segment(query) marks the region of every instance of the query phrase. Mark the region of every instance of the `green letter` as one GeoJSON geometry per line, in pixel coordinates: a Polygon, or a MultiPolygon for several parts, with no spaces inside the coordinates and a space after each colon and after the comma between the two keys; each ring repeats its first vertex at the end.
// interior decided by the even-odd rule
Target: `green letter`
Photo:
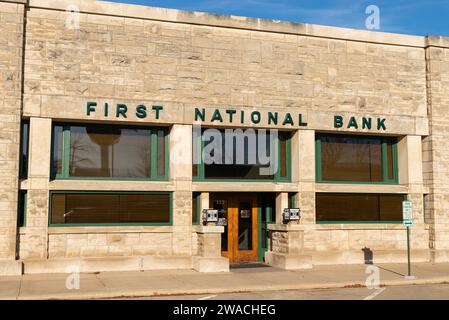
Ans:
{"type": "Polygon", "coordinates": [[[286,113],[284,120],[282,124],[283,125],[289,124],[293,126],[294,124],[293,120],[290,113],[286,113]]]}
{"type": "Polygon", "coordinates": [[[126,114],[127,110],[127,106],[124,104],[117,104],[116,115],[117,119],[121,114],[124,118],[127,118],[126,114]]]}
{"type": "Polygon", "coordinates": [[[343,125],[343,117],[338,115],[337,115],[335,116],[334,117],[334,128],[341,128],[343,125]]]}
{"type": "Polygon", "coordinates": [[[146,118],[147,114],[146,110],[147,110],[146,106],[144,105],[138,105],[136,108],[136,116],[141,119],[146,118]]]}
{"type": "Polygon", "coordinates": [[[261,118],[260,112],[256,111],[253,111],[251,114],[251,120],[254,124],[258,124],[260,122],[261,118]],[[255,116],[257,116],[257,119],[255,119],[255,116]]]}
{"type": "Polygon", "coordinates": [[[95,108],[97,105],[97,103],[95,102],[87,102],[87,116],[91,116],[90,115],[91,112],[95,112],[95,108]]]}
{"type": "Polygon", "coordinates": [[[307,123],[306,122],[302,122],[302,115],[300,112],[298,115],[298,122],[299,120],[298,125],[301,126],[307,126],[307,123]]]}
{"type": "Polygon", "coordinates": [[[213,122],[217,120],[217,121],[222,122],[223,122],[222,116],[221,115],[218,109],[215,109],[214,113],[211,119],[211,122],[213,122]]]}
{"type": "Polygon", "coordinates": [[[229,122],[232,123],[233,121],[233,114],[237,113],[236,112],[236,110],[234,109],[227,109],[226,112],[227,113],[229,114],[229,122]]]}
{"type": "Polygon", "coordinates": [[[362,120],[362,129],[368,128],[366,129],[371,129],[372,123],[372,119],[370,118],[363,117],[362,120]]]}
{"type": "Polygon", "coordinates": [[[347,127],[348,128],[355,127],[353,128],[358,129],[358,125],[354,116],[352,118],[351,116],[349,123],[347,127]]]}
{"type": "Polygon", "coordinates": [[[383,130],[386,130],[386,126],[384,122],[386,121],[386,119],[382,119],[378,118],[377,121],[377,130],[380,130],[381,127],[383,130]]]}
{"type": "Polygon", "coordinates": [[[278,123],[278,112],[274,112],[274,116],[272,112],[268,112],[268,124],[274,123],[272,124],[277,125],[278,123]]]}
{"type": "Polygon", "coordinates": [[[104,108],[104,116],[107,117],[108,115],[108,103],[105,103],[104,108]]]}
{"type": "Polygon", "coordinates": [[[201,121],[205,121],[205,109],[203,108],[201,112],[198,108],[195,108],[195,113],[194,118],[196,122],[198,120],[198,116],[201,120],[201,121]]]}
{"type": "Polygon", "coordinates": [[[164,109],[163,108],[162,106],[152,106],[152,110],[154,110],[156,112],[155,119],[159,119],[159,111],[164,109]]]}

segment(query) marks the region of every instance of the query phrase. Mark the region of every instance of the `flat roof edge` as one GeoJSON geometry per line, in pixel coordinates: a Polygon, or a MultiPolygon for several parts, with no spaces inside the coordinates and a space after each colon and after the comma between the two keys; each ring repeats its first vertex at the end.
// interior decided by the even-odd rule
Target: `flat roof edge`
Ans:
{"type": "MultiPolygon", "coordinates": [[[[429,37],[353,29],[284,21],[207,13],[155,7],[121,3],[91,0],[29,0],[28,6],[32,8],[59,10],[65,11],[69,5],[75,5],[79,7],[80,12],[85,13],[114,16],[181,23],[248,30],[264,32],[269,32],[327,38],[383,44],[417,47],[438,46],[449,48],[449,37],[433,36],[429,37]]],[[[24,3],[27,0],[0,0],[0,1],[24,3]]]]}
{"type": "Polygon", "coordinates": [[[0,0],[0,2],[14,3],[19,4],[27,4],[27,1],[29,0],[0,0]]]}

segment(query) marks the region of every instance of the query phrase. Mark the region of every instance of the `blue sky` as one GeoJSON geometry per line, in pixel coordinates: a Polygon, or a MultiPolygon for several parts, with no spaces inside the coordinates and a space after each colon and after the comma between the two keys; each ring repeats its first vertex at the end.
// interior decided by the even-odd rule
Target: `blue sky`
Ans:
{"type": "Polygon", "coordinates": [[[109,0],[109,1],[129,3],[187,10],[208,12],[221,14],[236,15],[283,20],[353,28],[360,29],[365,29],[365,21],[367,16],[364,11],[368,5],[377,5],[380,10],[380,31],[422,35],[442,35],[449,36],[449,0],[430,0],[426,1],[400,0],[379,0],[367,1],[345,0],[305,0],[301,1],[273,0],[155,0],[109,0]]]}

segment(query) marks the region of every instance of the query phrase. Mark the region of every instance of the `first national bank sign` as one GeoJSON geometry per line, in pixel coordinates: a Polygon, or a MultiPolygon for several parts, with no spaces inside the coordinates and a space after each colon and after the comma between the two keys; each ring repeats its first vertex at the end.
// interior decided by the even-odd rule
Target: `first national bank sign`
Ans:
{"type": "MultiPolygon", "coordinates": [[[[268,125],[272,125],[286,127],[307,127],[308,123],[304,122],[302,113],[280,112],[273,112],[269,111],[261,112],[257,110],[238,110],[230,108],[224,109],[208,109],[196,107],[193,110],[193,118],[195,122],[200,122],[212,124],[233,123],[245,125],[255,125],[263,123],[268,125]]],[[[151,118],[157,120],[161,118],[164,111],[163,106],[158,105],[148,106],[143,104],[139,104],[130,109],[127,104],[119,103],[112,106],[105,102],[101,107],[97,102],[87,102],[86,107],[86,114],[88,117],[94,114],[100,114],[105,118],[127,119],[129,117],[135,117],[139,119],[151,118]]],[[[333,120],[333,127],[336,129],[349,129],[386,130],[386,118],[359,117],[352,116],[346,117],[339,115],[334,115],[333,120]]]]}

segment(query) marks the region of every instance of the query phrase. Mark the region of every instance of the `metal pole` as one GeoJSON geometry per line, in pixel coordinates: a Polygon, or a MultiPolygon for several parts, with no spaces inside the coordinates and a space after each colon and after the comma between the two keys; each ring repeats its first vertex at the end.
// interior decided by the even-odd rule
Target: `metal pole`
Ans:
{"type": "Polygon", "coordinates": [[[411,267],[410,250],[410,227],[408,226],[406,227],[407,231],[407,247],[408,265],[408,277],[411,277],[411,267]]]}

